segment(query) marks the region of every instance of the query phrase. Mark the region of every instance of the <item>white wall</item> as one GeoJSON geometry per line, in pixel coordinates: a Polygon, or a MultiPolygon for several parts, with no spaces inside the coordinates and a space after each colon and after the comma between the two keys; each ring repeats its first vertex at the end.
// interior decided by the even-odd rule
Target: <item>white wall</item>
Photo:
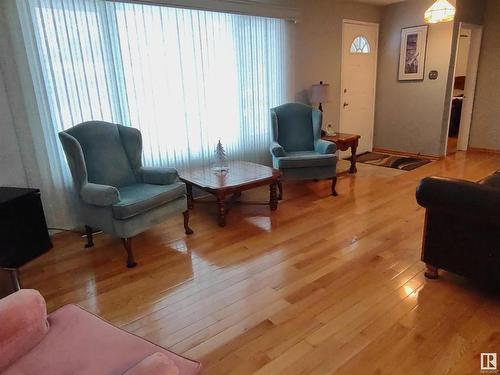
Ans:
{"type": "Polygon", "coordinates": [[[26,177],[21,156],[18,142],[14,127],[14,123],[12,117],[5,86],[3,73],[0,69],[0,186],[10,186],[23,187],[27,186],[26,177]]]}

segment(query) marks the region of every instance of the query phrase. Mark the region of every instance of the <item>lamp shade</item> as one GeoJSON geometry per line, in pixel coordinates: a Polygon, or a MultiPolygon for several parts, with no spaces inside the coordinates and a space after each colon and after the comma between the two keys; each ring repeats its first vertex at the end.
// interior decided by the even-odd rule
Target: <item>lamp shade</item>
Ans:
{"type": "Polygon", "coordinates": [[[455,7],[446,0],[437,0],[425,13],[424,18],[425,22],[430,23],[436,23],[452,21],[454,19],[456,11],[455,7]]]}
{"type": "Polygon", "coordinates": [[[325,84],[322,82],[318,83],[320,84],[316,84],[312,85],[311,92],[310,102],[314,104],[317,103],[325,103],[330,101],[330,94],[329,90],[330,86],[329,84],[325,84]]]}

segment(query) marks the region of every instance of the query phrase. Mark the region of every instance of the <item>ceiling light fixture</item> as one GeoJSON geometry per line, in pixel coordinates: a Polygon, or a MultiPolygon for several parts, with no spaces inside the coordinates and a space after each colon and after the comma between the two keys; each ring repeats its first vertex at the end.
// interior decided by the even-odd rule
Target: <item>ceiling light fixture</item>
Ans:
{"type": "Polygon", "coordinates": [[[426,23],[436,23],[452,21],[454,19],[456,11],[455,7],[446,0],[438,0],[425,12],[424,19],[426,23]]]}

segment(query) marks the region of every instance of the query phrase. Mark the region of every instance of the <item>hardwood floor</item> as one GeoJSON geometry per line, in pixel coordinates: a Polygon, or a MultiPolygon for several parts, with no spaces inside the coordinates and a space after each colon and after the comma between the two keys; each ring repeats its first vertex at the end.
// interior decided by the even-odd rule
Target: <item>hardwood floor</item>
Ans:
{"type": "MultiPolygon", "coordinates": [[[[420,179],[431,174],[476,180],[500,168],[500,155],[475,152],[459,153],[409,172],[359,164],[357,176],[341,175],[337,185],[338,197],[331,197],[329,182],[289,183],[284,185],[284,199],[272,215],[266,206],[238,206],[229,211],[226,228],[217,227],[215,206],[198,204],[192,212],[193,236],[183,235],[182,215],[138,236],[135,242],[137,268],[125,269],[125,253],[119,240],[105,235],[95,237],[96,246],[89,250],[83,248],[84,241],[75,233],[58,234],[54,239],[55,249],[21,269],[21,280],[24,286],[41,290],[51,311],[67,303],[75,303],[115,324],[179,353],[202,361],[207,374],[306,374],[480,374],[480,352],[500,352],[500,298],[484,292],[460,277],[444,272],[439,281],[426,280],[423,275],[424,265],[419,261],[424,211],[415,201],[415,189],[420,179]]],[[[243,195],[243,199],[268,199],[268,190],[264,188],[243,195]]]]}

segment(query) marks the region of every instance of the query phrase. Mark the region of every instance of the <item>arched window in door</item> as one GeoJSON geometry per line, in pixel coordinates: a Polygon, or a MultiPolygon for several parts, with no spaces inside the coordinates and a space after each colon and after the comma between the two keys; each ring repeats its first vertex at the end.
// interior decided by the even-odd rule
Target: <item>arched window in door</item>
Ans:
{"type": "Polygon", "coordinates": [[[370,53],[370,46],[368,41],[366,37],[362,36],[357,36],[353,41],[351,45],[350,52],[353,53],[367,54],[370,53]]]}

